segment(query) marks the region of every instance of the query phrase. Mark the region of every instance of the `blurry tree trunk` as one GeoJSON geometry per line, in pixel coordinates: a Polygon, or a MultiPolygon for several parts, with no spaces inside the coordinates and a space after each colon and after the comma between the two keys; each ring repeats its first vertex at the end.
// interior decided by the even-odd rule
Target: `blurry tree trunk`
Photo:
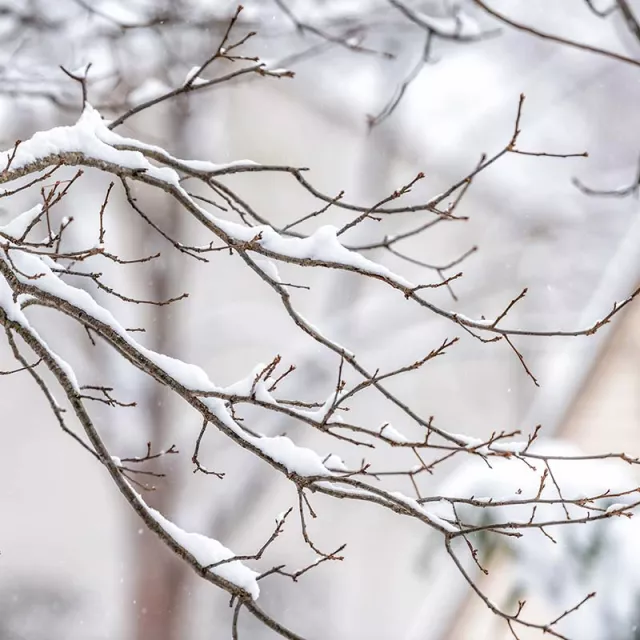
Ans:
{"type": "MultiPolygon", "coordinates": [[[[157,540],[147,533],[140,535],[133,529],[133,544],[137,575],[133,605],[135,618],[135,640],[181,640],[181,597],[188,569],[157,540]]],[[[140,404],[140,408],[148,416],[150,440],[155,450],[172,445],[172,412],[167,404],[169,399],[167,389],[153,383],[140,404]]],[[[150,286],[152,299],[165,300],[173,296],[184,280],[184,263],[176,253],[163,246],[157,249],[162,251],[163,261],[152,262],[153,267],[150,286]]],[[[153,321],[147,324],[146,334],[151,349],[160,353],[174,353],[179,340],[176,323],[171,316],[171,307],[153,307],[153,321]]],[[[188,157],[188,108],[183,100],[174,101],[167,114],[166,139],[163,143],[181,157],[188,157]]],[[[175,482],[159,482],[156,490],[146,494],[145,499],[148,504],[170,518],[179,492],[175,482]]],[[[182,217],[174,200],[164,199],[165,209],[157,209],[164,218],[160,223],[171,237],[180,237],[182,217]]],[[[172,463],[171,456],[159,458],[155,470],[161,472],[172,463]]]]}

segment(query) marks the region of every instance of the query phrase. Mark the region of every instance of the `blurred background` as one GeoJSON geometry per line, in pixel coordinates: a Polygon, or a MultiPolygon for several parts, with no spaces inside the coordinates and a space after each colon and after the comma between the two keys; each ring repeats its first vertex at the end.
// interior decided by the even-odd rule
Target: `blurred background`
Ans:
{"type": "MultiPolygon", "coordinates": [[[[640,285],[640,229],[637,190],[604,198],[586,194],[573,179],[593,189],[616,190],[634,186],[640,150],[640,67],[552,42],[497,22],[470,1],[406,1],[404,5],[446,30],[462,15],[473,39],[435,38],[426,64],[422,64],[426,30],[387,0],[299,0],[287,3],[247,0],[237,28],[259,32],[244,49],[275,66],[294,70],[296,79],[249,77],[156,107],[127,121],[118,132],[163,147],[175,156],[224,163],[237,160],[310,167],[309,178],[323,192],[371,206],[422,171],[427,174],[406,200],[423,203],[469,173],[485,153],[497,153],[511,138],[520,93],[526,94],[519,145],[524,150],[590,155],[566,159],[508,155],[476,179],[457,211],[467,222],[446,221],[402,244],[402,254],[432,265],[445,265],[477,246],[461,267],[464,277],[430,295],[438,304],[473,317],[495,317],[526,286],[530,293],[511,313],[509,324],[540,330],[585,328],[640,285]],[[369,125],[407,84],[402,100],[373,127],[369,125]]],[[[100,467],[56,427],[44,398],[27,375],[4,376],[0,396],[0,640],[215,640],[231,637],[227,596],[197,578],[137,522],[100,467]]],[[[389,385],[417,411],[451,432],[486,438],[496,430],[531,432],[540,423],[545,437],[566,439],[585,452],[620,451],[640,455],[640,307],[634,302],[607,328],[591,338],[520,339],[518,346],[541,386],[537,389],[506,344],[482,344],[419,307],[401,302],[382,286],[345,273],[301,273],[283,268],[283,275],[313,288],[293,295],[304,316],[374,369],[402,366],[457,334],[463,339],[447,356],[389,385]]],[[[196,0],[27,0],[0,4],[0,138],[4,149],[40,130],[75,122],[80,112],[80,89],[59,68],[75,71],[90,63],[89,101],[108,118],[179,83],[217,47],[237,3],[196,0]]],[[[510,638],[509,631],[470,592],[439,544],[422,526],[371,506],[319,497],[311,530],[322,549],[348,543],[344,562],[323,564],[294,583],[275,579],[260,597],[265,609],[307,638],[442,640],[510,638]]],[[[182,454],[160,460],[157,469],[169,474],[146,499],[186,530],[209,534],[242,555],[258,549],[272,529],[274,518],[296,500],[286,481],[221,437],[212,437],[201,453],[208,466],[226,474],[223,480],[192,474],[191,454],[200,425],[199,418],[71,324],[35,310],[47,340],[74,365],[88,385],[108,381],[136,409],[95,408],[96,422],[116,456],[144,455],[148,440],[161,450],[175,444],[182,454]]],[[[335,386],[338,362],[295,328],[274,296],[234,257],[219,252],[206,266],[167,250],[165,261],[105,272],[122,293],[160,300],[189,290],[191,297],[170,307],[138,307],[91,292],[127,326],[145,326],[144,345],[202,366],[216,383],[227,386],[278,354],[299,369],[286,388],[289,395],[317,401],[335,386]]],[[[520,23],[639,59],[640,41],[624,11],[598,15],[616,2],[495,0],[491,5],[520,23]]],[[[605,605],[567,623],[572,638],[625,640],[640,637],[640,577],[634,562],[608,565],[606,553],[584,559],[585,589],[609,590],[618,581],[632,603],[620,610],[605,605]]],[[[227,179],[273,225],[281,225],[317,208],[317,203],[287,175],[251,174],[227,179]]],[[[120,193],[111,200],[107,241],[120,256],[131,257],[166,249],[166,244],[136,217],[120,193]]],[[[92,233],[109,179],[90,171],[62,206],[80,243],[92,233]]],[[[517,555],[494,550],[485,587],[495,602],[509,603],[522,583],[517,555]]],[[[140,203],[174,233],[203,244],[209,241],[168,200],[140,189],[140,203]]],[[[347,241],[359,245],[412,228],[425,217],[404,215],[356,226],[347,241]]],[[[310,558],[293,523],[274,547],[269,560],[303,566],[310,558]]],[[[413,427],[373,396],[363,396],[352,408],[362,421],[391,421],[409,436],[413,427]]],[[[413,281],[427,281],[434,271],[379,249],[366,254],[413,281]]],[[[270,416],[260,422],[262,433],[286,433],[301,445],[324,448],[318,435],[270,416]]],[[[531,612],[550,613],[559,592],[533,581],[527,586],[531,612]]],[[[4,202],[0,222],[37,202],[35,191],[4,202]]],[[[421,482],[425,493],[460,471],[453,463],[421,482]]],[[[245,616],[240,637],[268,639],[274,634],[245,616]]],[[[534,563],[563,570],[541,541],[534,563]]],[[[616,548],[639,534],[625,519],[616,548]]],[[[323,223],[344,224],[345,212],[327,212],[323,223]]],[[[0,368],[13,368],[8,347],[0,346],[0,368]]],[[[375,462],[392,468],[394,461],[379,454],[375,462]]],[[[640,17],[640,1],[624,3],[640,17]]]]}

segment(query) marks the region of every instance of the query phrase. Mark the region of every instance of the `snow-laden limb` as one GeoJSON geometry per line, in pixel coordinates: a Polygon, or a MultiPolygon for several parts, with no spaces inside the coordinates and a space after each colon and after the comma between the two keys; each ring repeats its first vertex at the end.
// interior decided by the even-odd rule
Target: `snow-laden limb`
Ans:
{"type": "MultiPolygon", "coordinates": [[[[314,408],[309,408],[303,403],[277,399],[271,392],[273,383],[273,369],[265,378],[265,374],[272,366],[261,363],[254,367],[250,375],[226,387],[221,392],[197,393],[203,396],[214,396],[233,404],[252,404],[299,420],[325,433],[329,431],[336,438],[357,444],[365,444],[364,441],[354,440],[337,434],[337,430],[351,431],[356,434],[373,438],[378,441],[396,446],[417,447],[425,446],[423,441],[411,441],[386,421],[377,429],[371,429],[348,423],[336,411],[340,403],[338,396],[337,387],[332,390],[323,402],[315,403],[314,408]]],[[[463,437],[451,433],[454,442],[463,441],[463,437]]],[[[345,467],[337,470],[347,471],[345,467]]]]}
{"type": "Polygon", "coordinates": [[[529,445],[529,442],[521,441],[512,441],[510,442],[492,442],[488,447],[489,450],[504,453],[517,455],[522,453],[526,451],[529,445]]]}
{"type": "Polygon", "coordinates": [[[216,540],[207,536],[197,533],[187,532],[169,520],[156,510],[147,505],[140,495],[136,493],[137,499],[150,516],[155,520],[165,533],[169,536],[195,559],[199,566],[206,567],[222,563],[207,570],[211,572],[250,594],[255,601],[259,596],[260,590],[257,580],[259,573],[249,568],[239,560],[229,561],[237,555],[216,540]]]}
{"type": "Polygon", "coordinates": [[[330,476],[334,474],[323,464],[322,457],[310,449],[295,445],[290,438],[283,436],[252,436],[240,428],[225,406],[222,400],[215,398],[204,398],[203,402],[212,413],[231,431],[240,437],[248,444],[253,446],[263,453],[264,457],[286,468],[288,472],[302,477],[309,476],[330,476]]]}
{"type": "MultiPolygon", "coordinates": [[[[20,306],[22,295],[14,299],[14,293],[7,281],[1,274],[0,276],[0,308],[10,321],[17,323],[23,327],[37,340],[56,362],[58,365],[66,374],[76,390],[80,388],[73,369],[67,362],[51,349],[30,323],[23,312],[20,306]]],[[[4,254],[4,251],[0,251],[0,254],[4,254]]]]}
{"type": "Polygon", "coordinates": [[[5,260],[7,265],[14,265],[17,270],[13,273],[19,282],[31,285],[38,290],[52,295],[71,304],[90,316],[107,325],[130,346],[150,359],[158,366],[166,370],[184,386],[193,389],[217,390],[204,371],[198,367],[150,350],[138,343],[124,328],[107,309],[97,303],[88,292],[65,283],[39,256],[22,251],[9,249],[1,252],[0,257],[5,260]]]}
{"type": "Polygon", "coordinates": [[[366,258],[360,254],[344,247],[337,238],[338,229],[331,225],[326,225],[319,228],[312,234],[305,238],[292,238],[283,236],[270,227],[242,227],[236,223],[232,223],[218,219],[214,219],[215,224],[237,240],[248,242],[259,236],[256,241],[260,246],[271,254],[284,256],[301,261],[333,263],[390,279],[402,287],[409,289],[415,288],[411,282],[400,276],[395,274],[387,268],[366,258]]]}
{"type": "Polygon", "coordinates": [[[530,443],[523,441],[513,441],[505,442],[492,440],[488,441],[478,438],[459,433],[455,433],[451,432],[450,435],[462,446],[469,450],[482,455],[490,455],[497,452],[501,453],[518,455],[526,451],[530,443]]]}
{"type": "Polygon", "coordinates": [[[125,169],[141,171],[167,184],[178,185],[178,176],[176,172],[166,167],[154,167],[140,152],[116,149],[101,138],[108,138],[109,131],[99,113],[89,105],[86,105],[76,125],[55,127],[46,131],[38,131],[30,138],[22,142],[17,148],[0,153],[0,166],[10,166],[12,173],[49,159],[54,164],[62,160],[63,154],[82,154],[97,161],[114,164],[125,169]]]}
{"type": "MultiPolygon", "coordinates": [[[[262,406],[273,409],[293,417],[305,418],[306,421],[324,425],[332,407],[337,395],[337,391],[333,390],[316,410],[279,402],[272,394],[269,388],[272,383],[268,384],[268,379],[262,377],[269,366],[263,363],[258,363],[247,377],[241,379],[221,390],[216,397],[239,403],[243,402],[252,403],[256,401],[262,406]]],[[[335,423],[341,421],[334,418],[335,423]]]]}
{"type": "MultiPolygon", "coordinates": [[[[21,143],[16,150],[8,150],[0,154],[0,164],[11,164],[12,174],[47,160],[53,163],[64,154],[81,154],[92,160],[139,172],[175,190],[224,234],[238,243],[254,243],[275,258],[334,264],[362,271],[388,279],[403,289],[414,288],[410,282],[358,253],[345,248],[337,239],[337,228],[330,225],[325,225],[309,236],[301,238],[284,237],[271,227],[264,225],[249,227],[217,217],[193,201],[186,191],[180,186],[178,173],[170,167],[157,167],[146,158],[142,151],[152,151],[179,164],[180,162],[162,149],[122,137],[107,128],[107,124],[93,107],[87,104],[76,125],[58,127],[37,133],[28,140],[21,143]]],[[[183,165],[207,172],[219,169],[220,165],[197,162],[183,165]]],[[[81,162],[82,158],[76,158],[75,162],[81,162]]]]}
{"type": "MultiPolygon", "coordinates": [[[[94,449],[90,451],[107,469],[122,494],[151,531],[157,535],[178,555],[205,579],[226,590],[235,597],[257,599],[260,593],[258,584],[259,574],[242,563],[233,552],[216,540],[197,533],[186,532],[147,504],[133,488],[126,475],[128,471],[120,457],[111,455],[102,440],[83,404],[82,397],[69,376],[69,372],[64,369],[44,344],[25,326],[0,314],[0,319],[8,332],[14,331],[19,334],[44,363],[60,384],[72,406],[77,417],[94,449]]],[[[269,625],[276,629],[281,625],[259,610],[257,615],[269,625]]],[[[284,637],[298,638],[290,633],[284,637]]],[[[57,403],[52,407],[57,410],[57,403]]],[[[13,338],[9,341],[14,345],[13,338]]]]}
{"type": "MultiPolygon", "coordinates": [[[[107,309],[97,303],[88,292],[74,287],[64,282],[36,255],[19,251],[11,251],[11,260],[16,269],[15,276],[17,280],[37,290],[51,295],[60,301],[64,301],[105,325],[132,350],[147,359],[177,384],[192,392],[219,392],[223,390],[213,384],[204,370],[199,367],[145,348],[134,339],[107,309]]],[[[310,449],[299,447],[286,437],[253,436],[240,428],[220,399],[211,396],[202,401],[212,414],[240,440],[262,452],[264,458],[287,468],[288,472],[303,476],[327,476],[332,474],[323,464],[321,457],[310,449]]],[[[3,278],[1,289],[2,299],[11,301],[11,311],[19,322],[27,319],[12,301],[12,292],[3,278]]],[[[6,259],[6,252],[1,252],[0,259],[6,259]]],[[[69,367],[69,376],[74,375],[69,367]]]]}
{"type": "Polygon", "coordinates": [[[485,327],[490,328],[493,323],[492,321],[477,319],[469,317],[461,313],[457,312],[453,314],[454,320],[463,324],[467,325],[471,325],[477,328],[483,328],[485,327]]]}
{"type": "Polygon", "coordinates": [[[96,133],[104,143],[122,150],[139,151],[150,158],[166,164],[171,167],[183,170],[188,170],[194,174],[204,175],[222,172],[231,169],[248,169],[259,167],[259,164],[251,160],[236,160],[225,163],[215,163],[205,160],[181,159],[174,156],[160,146],[147,143],[115,133],[108,128],[109,122],[102,119],[98,112],[89,105],[84,108],[91,108],[98,117],[95,123],[96,133]]]}
{"type": "Polygon", "coordinates": [[[271,62],[263,60],[262,63],[264,72],[273,77],[293,77],[293,73],[290,69],[277,67],[278,61],[271,62]]]}

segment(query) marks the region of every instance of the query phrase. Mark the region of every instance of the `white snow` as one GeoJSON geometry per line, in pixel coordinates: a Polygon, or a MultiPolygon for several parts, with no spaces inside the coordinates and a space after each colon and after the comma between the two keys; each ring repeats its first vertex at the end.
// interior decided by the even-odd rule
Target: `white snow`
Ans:
{"type": "MultiPolygon", "coordinates": [[[[157,511],[146,504],[140,495],[136,493],[138,499],[148,513],[172,539],[194,557],[199,564],[204,567],[237,556],[232,551],[213,538],[197,533],[186,532],[157,511]]],[[[210,569],[212,573],[236,585],[250,594],[253,600],[258,599],[260,591],[257,578],[260,574],[249,568],[240,561],[232,561],[210,569]]]]}
{"type": "Polygon", "coordinates": [[[197,76],[202,66],[193,66],[187,73],[183,84],[191,83],[193,85],[201,84],[207,81],[197,77],[197,76]]]}
{"type": "Polygon", "coordinates": [[[410,441],[402,434],[398,431],[389,423],[384,423],[379,430],[379,434],[392,441],[400,444],[405,443],[410,441]]]}
{"type": "Polygon", "coordinates": [[[324,461],[325,467],[333,471],[342,472],[346,472],[348,469],[342,460],[338,455],[334,454],[330,454],[324,461]]]}
{"type": "MultiPolygon", "coordinates": [[[[4,310],[9,319],[19,324],[30,332],[33,337],[46,349],[50,356],[62,370],[68,378],[75,390],[79,390],[79,385],[72,367],[63,359],[53,351],[30,324],[20,307],[21,297],[19,296],[14,302],[13,295],[13,291],[4,277],[0,275],[0,305],[4,310]]],[[[13,251],[12,256],[14,263],[18,261],[20,256],[25,255],[13,251]]],[[[3,249],[0,255],[4,256],[6,253],[3,249]]]]}
{"type": "Polygon", "coordinates": [[[627,510],[625,511],[628,512],[628,505],[627,505],[623,503],[613,503],[615,504],[611,504],[606,510],[606,513],[610,514],[611,513],[627,510]]]}
{"type": "MultiPolygon", "coordinates": [[[[174,186],[178,184],[178,176],[174,170],[166,167],[155,167],[139,151],[119,150],[110,145],[120,140],[119,136],[110,132],[98,112],[87,103],[76,125],[70,126],[61,126],[45,131],[39,131],[18,146],[10,168],[15,170],[48,157],[65,153],[82,153],[95,160],[116,164],[124,168],[143,170],[158,179],[174,186]]],[[[14,150],[0,152],[0,164],[6,165],[14,150]]]]}
{"type": "Polygon", "coordinates": [[[30,225],[42,212],[42,205],[38,204],[14,218],[9,222],[0,228],[0,232],[16,240],[20,239],[30,225]]]}
{"type": "Polygon", "coordinates": [[[399,492],[389,492],[389,494],[399,501],[425,516],[434,524],[451,533],[456,533],[459,529],[435,513],[428,510],[416,500],[405,495],[399,492]]]}
{"type": "Polygon", "coordinates": [[[271,260],[263,258],[255,258],[254,263],[270,278],[276,282],[280,283],[281,281],[279,273],[276,264],[271,260]]]}
{"type": "Polygon", "coordinates": [[[285,467],[289,472],[304,476],[332,476],[332,472],[323,464],[321,456],[310,449],[295,445],[287,436],[279,436],[271,437],[267,436],[255,437],[241,430],[231,417],[222,400],[215,398],[202,398],[205,404],[226,426],[248,443],[256,447],[269,458],[285,467]]]}
{"type": "Polygon", "coordinates": [[[471,318],[461,313],[456,312],[454,315],[454,318],[457,319],[466,324],[474,324],[478,326],[491,326],[493,323],[493,321],[478,319],[471,318]]]}

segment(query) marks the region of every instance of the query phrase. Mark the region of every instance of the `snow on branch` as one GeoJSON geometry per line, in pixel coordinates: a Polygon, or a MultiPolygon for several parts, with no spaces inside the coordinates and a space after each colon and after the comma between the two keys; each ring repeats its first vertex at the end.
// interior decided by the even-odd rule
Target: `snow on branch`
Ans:
{"type": "Polygon", "coordinates": [[[150,516],[162,529],[169,536],[188,553],[193,557],[196,563],[205,570],[210,571],[250,594],[253,599],[257,599],[260,592],[257,580],[259,573],[250,569],[238,560],[232,560],[237,556],[233,552],[216,540],[198,533],[188,533],[167,519],[156,510],[148,506],[140,495],[136,494],[140,503],[150,516]]]}

